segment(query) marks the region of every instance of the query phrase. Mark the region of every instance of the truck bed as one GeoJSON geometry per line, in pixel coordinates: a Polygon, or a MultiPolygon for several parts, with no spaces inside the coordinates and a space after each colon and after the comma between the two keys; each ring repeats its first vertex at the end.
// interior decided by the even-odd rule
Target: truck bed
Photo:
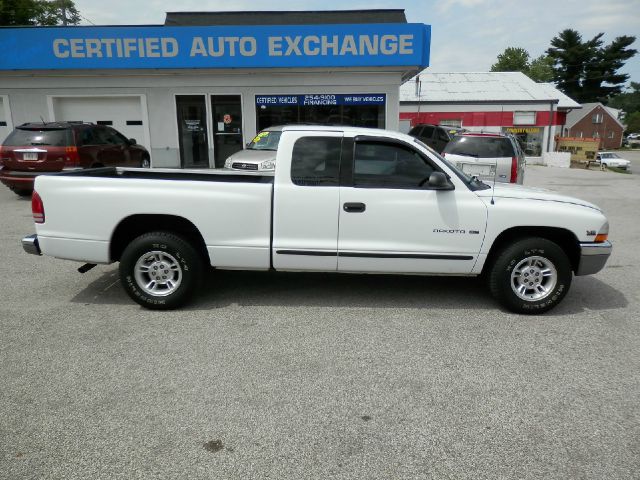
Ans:
{"type": "MultiPolygon", "coordinates": [[[[41,197],[45,207],[45,223],[35,225],[43,253],[60,258],[96,263],[109,263],[115,260],[110,254],[109,245],[115,231],[122,222],[157,216],[163,218],[178,217],[192,223],[202,235],[212,265],[219,268],[269,269],[270,262],[271,210],[274,175],[211,170],[136,169],[124,168],[100,168],[40,176],[36,180],[35,189],[41,197]]],[[[160,221],[156,228],[161,231],[164,223],[160,221]]]]}

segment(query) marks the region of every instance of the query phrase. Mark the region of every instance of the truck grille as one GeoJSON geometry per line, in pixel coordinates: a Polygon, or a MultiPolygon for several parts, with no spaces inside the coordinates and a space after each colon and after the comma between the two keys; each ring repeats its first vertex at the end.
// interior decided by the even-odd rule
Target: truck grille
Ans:
{"type": "Polygon", "coordinates": [[[236,163],[232,163],[232,168],[236,169],[253,170],[258,170],[258,164],[235,162],[236,163]]]}

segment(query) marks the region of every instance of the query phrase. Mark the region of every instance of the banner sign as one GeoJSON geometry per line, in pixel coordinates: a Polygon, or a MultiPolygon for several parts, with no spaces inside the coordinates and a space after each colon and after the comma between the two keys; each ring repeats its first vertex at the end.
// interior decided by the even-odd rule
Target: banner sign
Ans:
{"type": "Polygon", "coordinates": [[[144,26],[80,27],[40,27],[0,28],[0,70],[97,69],[168,69],[191,68],[258,68],[400,66],[425,68],[429,65],[430,26],[422,24],[348,24],[261,26],[208,26],[186,27],[144,26]]]}
{"type": "Polygon", "coordinates": [[[322,106],[347,105],[384,105],[386,100],[386,94],[305,94],[303,95],[256,95],[256,106],[322,106]]]}

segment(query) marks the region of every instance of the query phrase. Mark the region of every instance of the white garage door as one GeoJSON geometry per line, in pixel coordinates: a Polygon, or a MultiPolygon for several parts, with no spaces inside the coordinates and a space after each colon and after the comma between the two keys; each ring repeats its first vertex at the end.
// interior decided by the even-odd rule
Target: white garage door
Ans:
{"type": "Polygon", "coordinates": [[[6,102],[6,97],[0,97],[0,143],[2,143],[7,136],[11,133],[11,122],[9,117],[8,119],[8,105],[4,103],[6,102]]]}
{"type": "Polygon", "coordinates": [[[135,138],[139,144],[143,145],[150,150],[145,134],[147,126],[143,124],[143,115],[141,98],[137,96],[107,96],[103,97],[56,97],[52,98],[55,121],[81,121],[111,126],[128,138],[135,138]]]}

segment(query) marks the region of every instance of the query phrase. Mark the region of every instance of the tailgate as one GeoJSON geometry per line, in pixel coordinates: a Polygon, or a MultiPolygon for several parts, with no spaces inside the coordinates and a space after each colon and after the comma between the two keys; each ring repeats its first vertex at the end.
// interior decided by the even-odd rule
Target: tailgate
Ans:
{"type": "Polygon", "coordinates": [[[503,162],[505,159],[497,158],[482,158],[451,154],[446,154],[446,159],[451,161],[453,163],[465,173],[469,175],[474,175],[486,179],[493,179],[496,174],[496,167],[499,162],[503,162]]]}
{"type": "Polygon", "coordinates": [[[73,144],[72,135],[68,129],[45,129],[39,130],[18,128],[7,137],[2,146],[2,158],[4,166],[9,170],[22,171],[38,171],[49,172],[62,170],[67,156],[73,144]]]}

